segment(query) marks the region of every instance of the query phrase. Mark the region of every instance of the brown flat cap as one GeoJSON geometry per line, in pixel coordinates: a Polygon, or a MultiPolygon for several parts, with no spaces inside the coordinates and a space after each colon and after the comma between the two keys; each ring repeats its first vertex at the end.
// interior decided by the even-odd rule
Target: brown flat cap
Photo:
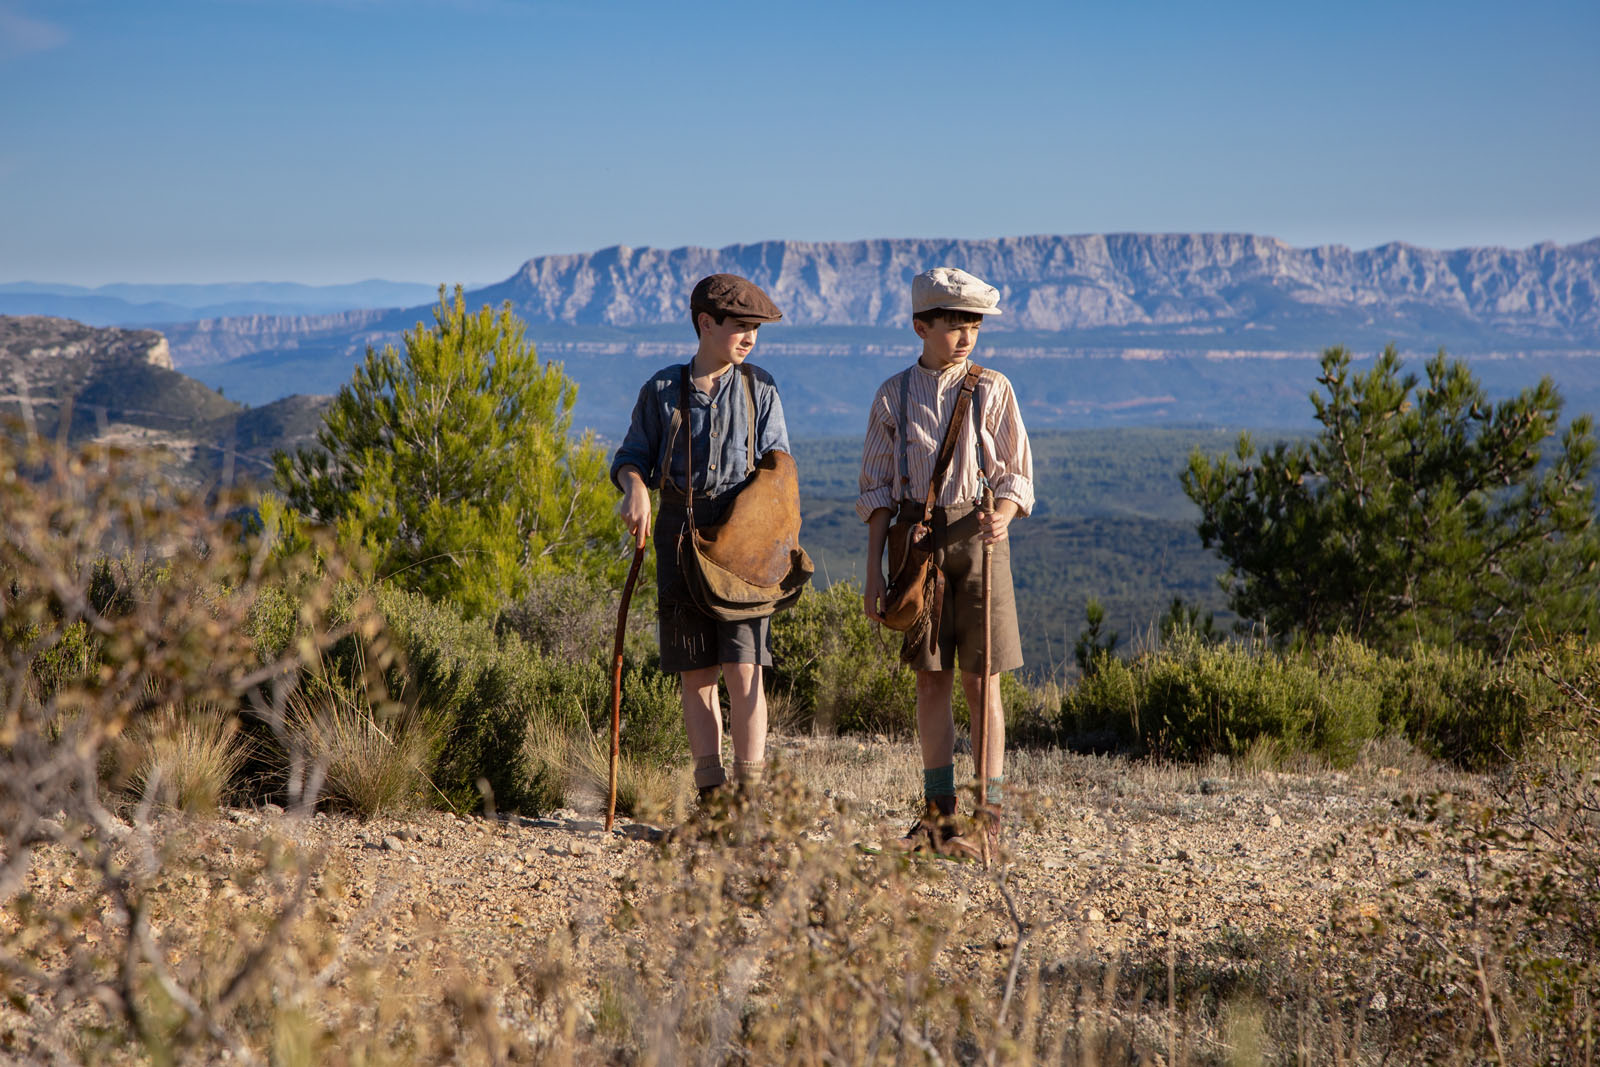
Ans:
{"type": "Polygon", "coordinates": [[[745,278],[733,274],[719,273],[701,279],[695,286],[690,298],[690,308],[692,315],[704,311],[720,317],[729,316],[760,322],[773,322],[782,318],[782,313],[763,290],[745,278]]]}

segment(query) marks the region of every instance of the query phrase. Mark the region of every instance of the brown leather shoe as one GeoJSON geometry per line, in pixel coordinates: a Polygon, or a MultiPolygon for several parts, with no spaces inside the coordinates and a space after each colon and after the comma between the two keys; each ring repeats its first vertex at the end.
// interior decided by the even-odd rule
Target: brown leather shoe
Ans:
{"type": "Polygon", "coordinates": [[[924,815],[913,824],[906,835],[890,843],[893,848],[903,852],[918,852],[957,858],[977,857],[979,853],[974,844],[964,836],[956,814],[956,797],[934,797],[928,802],[924,815]]]}

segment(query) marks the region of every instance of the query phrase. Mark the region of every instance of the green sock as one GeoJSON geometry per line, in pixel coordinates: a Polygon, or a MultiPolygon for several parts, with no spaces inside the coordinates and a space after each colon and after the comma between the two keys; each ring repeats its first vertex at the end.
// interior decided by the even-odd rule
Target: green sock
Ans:
{"type": "Polygon", "coordinates": [[[1004,775],[990,777],[986,781],[986,804],[998,806],[1003,802],[1003,791],[1004,775]]]}
{"type": "Polygon", "coordinates": [[[923,772],[925,797],[930,801],[937,797],[955,796],[954,764],[940,767],[925,768],[923,772]]]}

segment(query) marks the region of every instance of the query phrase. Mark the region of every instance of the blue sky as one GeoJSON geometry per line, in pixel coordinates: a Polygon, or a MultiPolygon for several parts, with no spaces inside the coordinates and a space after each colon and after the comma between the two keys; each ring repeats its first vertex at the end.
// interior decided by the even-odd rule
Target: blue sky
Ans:
{"type": "Polygon", "coordinates": [[[1431,247],[1578,241],[1600,235],[1600,2],[1209,3],[548,3],[514,0],[0,0],[0,279],[82,283],[283,280],[328,284],[375,277],[431,283],[498,281],[530,256],[624,245],[717,245],[779,238],[968,237],[1112,231],[1252,231],[1301,245],[1404,240],[1431,247]]]}

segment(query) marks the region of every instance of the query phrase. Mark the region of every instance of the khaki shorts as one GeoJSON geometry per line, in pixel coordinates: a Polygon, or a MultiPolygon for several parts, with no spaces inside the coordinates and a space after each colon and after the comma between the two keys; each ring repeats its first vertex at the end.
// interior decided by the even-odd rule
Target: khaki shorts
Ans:
{"type": "MultiPolygon", "coordinates": [[[[934,525],[937,543],[934,560],[946,576],[936,653],[930,649],[908,662],[914,670],[949,670],[958,666],[965,673],[984,674],[983,629],[982,545],[978,512],[971,504],[935,509],[934,525]]],[[[1019,669],[1023,662],[1007,539],[994,544],[991,557],[990,674],[1019,669]]]]}

